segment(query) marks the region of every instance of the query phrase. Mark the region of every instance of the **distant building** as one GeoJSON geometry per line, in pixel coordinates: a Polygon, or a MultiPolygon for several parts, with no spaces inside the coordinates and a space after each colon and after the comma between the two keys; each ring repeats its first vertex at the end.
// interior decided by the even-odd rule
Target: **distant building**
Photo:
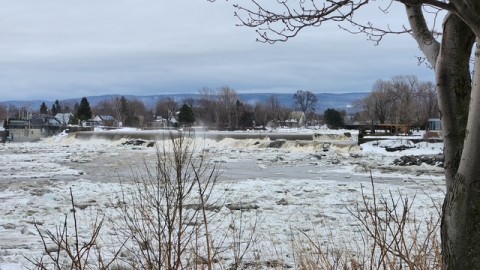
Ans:
{"type": "Polygon", "coordinates": [[[293,128],[300,127],[304,125],[305,123],[305,115],[303,112],[299,111],[294,111],[293,113],[292,111],[289,117],[286,121],[281,123],[282,125],[283,126],[293,128]]]}
{"type": "Polygon", "coordinates": [[[70,120],[74,117],[73,113],[57,113],[55,116],[55,118],[59,120],[62,125],[65,126],[69,124],[70,120]]]}
{"type": "Polygon", "coordinates": [[[85,128],[92,128],[96,127],[101,126],[101,122],[93,119],[88,119],[90,120],[84,120],[81,122],[81,126],[85,128]]]}
{"type": "Polygon", "coordinates": [[[109,115],[98,115],[92,120],[98,122],[100,126],[114,126],[116,121],[115,122],[115,118],[109,115]]]}
{"type": "Polygon", "coordinates": [[[428,121],[427,130],[424,136],[425,141],[426,140],[433,141],[443,140],[441,121],[440,119],[436,118],[435,118],[428,119],[428,121]]]}
{"type": "Polygon", "coordinates": [[[156,116],[153,121],[152,120],[151,126],[155,128],[163,128],[167,127],[167,123],[168,123],[167,119],[164,118],[160,116],[156,116]]]}
{"type": "Polygon", "coordinates": [[[40,138],[56,134],[62,131],[62,124],[57,118],[50,116],[37,115],[33,115],[31,119],[7,119],[4,124],[4,127],[9,140],[14,141],[32,141],[39,140],[40,138]]]}

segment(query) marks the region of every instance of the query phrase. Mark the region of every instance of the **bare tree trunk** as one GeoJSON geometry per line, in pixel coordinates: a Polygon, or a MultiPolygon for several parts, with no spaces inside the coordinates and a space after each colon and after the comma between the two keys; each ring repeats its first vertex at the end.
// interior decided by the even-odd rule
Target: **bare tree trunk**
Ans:
{"type": "MultiPolygon", "coordinates": [[[[480,183],[476,182],[480,175],[480,166],[475,166],[476,160],[480,160],[480,125],[477,117],[480,113],[480,82],[476,79],[472,89],[469,66],[472,47],[475,39],[475,35],[469,26],[456,15],[448,14],[444,20],[442,41],[440,47],[430,37],[425,30],[423,16],[420,12],[420,6],[407,6],[407,11],[414,35],[420,47],[435,70],[438,94],[438,99],[444,142],[445,171],[446,181],[446,196],[443,207],[441,232],[443,257],[446,269],[474,269],[480,265],[480,225],[480,183]],[[471,107],[469,107],[471,91],[472,95],[471,107]]],[[[479,59],[477,55],[475,71],[480,67],[479,59]]]]}
{"type": "MultiPolygon", "coordinates": [[[[442,251],[446,269],[476,269],[480,263],[480,245],[478,245],[480,238],[480,195],[480,185],[477,180],[480,175],[480,167],[475,164],[480,156],[480,146],[478,142],[480,130],[477,117],[480,113],[479,100],[479,83],[477,77],[472,89],[469,66],[470,55],[475,36],[469,27],[456,15],[448,14],[445,20],[441,49],[437,62],[436,75],[439,94],[439,103],[444,139],[445,170],[447,191],[443,207],[441,238],[442,236],[442,251]],[[473,97],[470,102],[471,92],[473,97]]],[[[476,62],[475,70],[480,67],[480,63],[476,62]]]]}
{"type": "Polygon", "coordinates": [[[475,37],[473,33],[467,25],[459,18],[456,15],[448,14],[445,20],[441,48],[437,60],[435,69],[437,85],[439,106],[444,142],[445,167],[447,186],[447,194],[452,188],[452,183],[459,166],[465,137],[465,131],[467,124],[469,109],[471,86],[471,82],[469,64],[471,50],[475,37]]]}
{"type": "MultiPolygon", "coordinates": [[[[480,160],[480,123],[477,116],[480,115],[480,73],[475,72],[470,105],[470,116],[468,120],[463,151],[461,157],[459,167],[454,179],[447,179],[447,185],[448,189],[443,208],[442,231],[442,245],[446,269],[477,269],[480,264],[480,192],[480,166],[478,166],[478,160],[480,160]]],[[[478,43],[475,54],[475,71],[478,71],[480,67],[479,59],[480,49],[478,43]]]]}

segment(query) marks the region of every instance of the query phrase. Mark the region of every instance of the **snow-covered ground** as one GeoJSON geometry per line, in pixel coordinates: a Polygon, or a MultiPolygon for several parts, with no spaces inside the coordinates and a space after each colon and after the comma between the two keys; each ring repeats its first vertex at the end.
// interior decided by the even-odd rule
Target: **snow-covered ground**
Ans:
{"type": "MultiPolygon", "coordinates": [[[[256,232],[265,243],[274,243],[277,249],[288,249],[292,231],[313,232],[325,242],[332,241],[339,245],[351,243],[352,236],[358,229],[357,223],[348,210],[362,200],[362,187],[366,194],[371,193],[371,174],[378,194],[386,194],[390,191],[416,196],[414,207],[420,216],[426,216],[436,211],[433,203],[440,203],[443,198],[443,169],[427,165],[403,167],[393,165],[393,160],[403,155],[436,155],[442,153],[442,145],[438,143],[424,143],[414,144],[405,139],[368,142],[359,147],[332,146],[326,152],[321,144],[310,142],[288,141],[278,148],[272,147],[268,138],[236,140],[227,138],[220,141],[199,138],[196,143],[208,150],[212,162],[218,165],[222,173],[213,196],[222,197],[225,205],[242,203],[255,206],[253,210],[244,213],[257,220],[256,232]],[[387,152],[384,147],[394,147],[400,145],[410,145],[409,149],[399,152],[387,152]]],[[[37,258],[43,254],[42,244],[34,226],[35,222],[43,228],[53,230],[62,223],[66,215],[70,213],[70,187],[73,192],[77,204],[83,206],[78,212],[83,223],[79,229],[81,233],[89,234],[90,226],[98,211],[114,217],[110,203],[121,191],[120,182],[128,182],[133,172],[143,168],[145,162],[154,159],[155,147],[124,145],[125,139],[113,141],[100,139],[80,140],[66,133],[34,143],[12,143],[0,144],[0,269],[21,269],[29,266],[28,258],[37,258]]],[[[231,216],[232,212],[226,207],[222,207],[217,219],[211,222],[221,224],[226,216],[231,216]]],[[[313,131],[329,133],[327,128],[313,131]]],[[[296,131],[311,134],[310,130],[296,131]]],[[[109,231],[107,223],[105,233],[109,231]]]]}

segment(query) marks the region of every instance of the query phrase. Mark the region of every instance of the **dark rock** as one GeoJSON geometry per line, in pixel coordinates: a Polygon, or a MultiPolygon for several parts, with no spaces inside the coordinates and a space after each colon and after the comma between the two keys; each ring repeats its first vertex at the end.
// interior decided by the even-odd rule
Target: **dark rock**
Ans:
{"type": "Polygon", "coordinates": [[[155,142],[149,142],[147,145],[147,147],[153,147],[155,144],[155,142]]]}
{"type": "Polygon", "coordinates": [[[385,150],[388,152],[392,152],[401,151],[413,148],[415,148],[415,146],[411,146],[401,145],[402,146],[392,147],[385,147],[385,150]]]}
{"type": "Polygon", "coordinates": [[[286,142],[286,140],[276,140],[272,142],[269,145],[270,148],[281,148],[286,142]]]}
{"type": "Polygon", "coordinates": [[[393,161],[393,164],[399,166],[419,166],[423,164],[427,164],[433,166],[443,167],[444,165],[444,160],[443,156],[439,155],[431,155],[433,156],[426,155],[416,156],[411,155],[407,156],[403,156],[393,161]]]}
{"type": "Polygon", "coordinates": [[[137,139],[133,139],[129,140],[123,143],[123,145],[129,145],[138,146],[142,145],[147,142],[145,140],[137,139]]]}

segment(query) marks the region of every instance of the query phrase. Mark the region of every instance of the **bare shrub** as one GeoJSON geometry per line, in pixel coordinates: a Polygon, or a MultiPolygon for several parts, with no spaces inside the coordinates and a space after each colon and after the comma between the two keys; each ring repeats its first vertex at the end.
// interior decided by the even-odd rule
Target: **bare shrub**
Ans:
{"type": "Polygon", "coordinates": [[[262,264],[259,257],[259,254],[252,254],[253,251],[256,244],[258,244],[259,238],[256,230],[258,221],[256,216],[253,220],[248,217],[245,217],[245,210],[240,210],[237,216],[233,210],[230,214],[231,220],[227,233],[228,233],[229,247],[233,261],[230,265],[229,269],[233,270],[249,268],[259,268],[262,264]]]}
{"type": "Polygon", "coordinates": [[[357,221],[361,230],[349,246],[341,246],[331,241],[327,244],[323,243],[316,238],[301,231],[292,239],[292,248],[296,267],[300,269],[324,269],[328,270],[345,269],[418,269],[422,270],[433,269],[442,269],[441,246],[439,240],[440,212],[431,213],[425,220],[418,219],[412,206],[416,198],[414,194],[410,198],[400,192],[396,193],[389,192],[388,196],[378,196],[375,191],[374,183],[372,179],[372,195],[366,195],[362,186],[362,201],[358,203],[349,211],[357,221]]]}
{"type": "Polygon", "coordinates": [[[97,215],[91,228],[92,232],[90,236],[84,237],[80,234],[78,227],[77,215],[77,211],[72,190],[70,187],[71,211],[73,218],[73,232],[69,231],[72,229],[68,223],[68,216],[66,213],[63,225],[57,227],[55,232],[48,230],[43,231],[35,221],[34,225],[40,237],[46,255],[35,259],[25,258],[34,265],[34,269],[73,269],[77,270],[90,269],[108,269],[116,260],[118,255],[122,248],[124,243],[119,243],[117,250],[109,254],[104,253],[104,252],[97,243],[104,220],[104,218],[97,215]]]}
{"type": "Polygon", "coordinates": [[[128,265],[134,269],[194,269],[198,267],[212,269],[216,253],[214,243],[209,226],[209,217],[219,210],[211,201],[211,193],[219,175],[215,164],[210,163],[204,150],[196,147],[192,134],[175,134],[171,133],[168,138],[157,144],[154,166],[149,165],[146,160],[143,172],[138,172],[133,175],[133,184],[131,189],[122,188],[122,201],[116,206],[123,221],[115,226],[115,231],[129,239],[129,243],[126,247],[128,254],[125,260],[128,265]]]}
{"type": "Polygon", "coordinates": [[[414,209],[411,208],[417,196],[413,195],[410,198],[398,191],[396,195],[389,191],[389,196],[376,196],[374,184],[372,179],[372,194],[370,200],[365,194],[362,187],[362,193],[363,199],[361,203],[357,203],[354,210],[350,212],[357,220],[362,228],[365,250],[369,250],[368,261],[364,260],[364,265],[371,269],[442,269],[441,249],[439,241],[440,213],[433,213],[424,220],[420,220],[416,217],[414,209]]]}

